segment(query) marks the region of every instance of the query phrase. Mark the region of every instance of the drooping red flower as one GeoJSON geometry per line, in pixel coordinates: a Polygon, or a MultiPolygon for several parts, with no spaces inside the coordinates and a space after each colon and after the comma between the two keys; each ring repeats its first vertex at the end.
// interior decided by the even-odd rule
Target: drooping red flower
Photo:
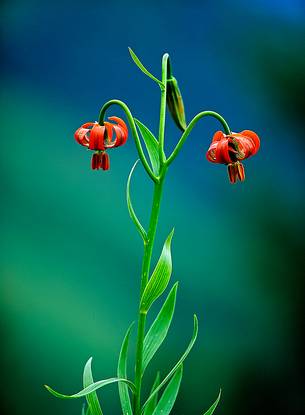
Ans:
{"type": "Polygon", "coordinates": [[[114,116],[107,118],[116,122],[116,124],[104,121],[104,125],[91,122],[86,123],[76,130],[74,137],[78,143],[94,151],[91,161],[91,166],[93,170],[103,169],[104,170],[108,170],[110,166],[109,157],[105,150],[124,145],[128,137],[128,130],[124,120],[114,116]]]}
{"type": "Polygon", "coordinates": [[[228,168],[228,173],[230,182],[235,184],[238,180],[243,181],[245,178],[245,172],[244,167],[241,161],[256,154],[260,146],[260,140],[256,133],[249,130],[245,130],[240,133],[231,133],[230,135],[226,135],[221,131],[217,131],[214,135],[210,146],[206,154],[208,161],[215,163],[227,164],[228,168]]]}

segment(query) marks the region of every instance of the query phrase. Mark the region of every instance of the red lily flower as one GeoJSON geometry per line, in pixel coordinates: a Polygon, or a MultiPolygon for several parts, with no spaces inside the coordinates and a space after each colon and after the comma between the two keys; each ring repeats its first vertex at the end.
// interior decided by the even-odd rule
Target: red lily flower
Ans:
{"type": "Polygon", "coordinates": [[[230,183],[236,183],[237,179],[241,181],[245,180],[245,174],[244,167],[241,161],[256,154],[260,146],[260,140],[256,133],[249,130],[245,130],[240,133],[231,133],[230,135],[226,135],[221,131],[217,131],[214,135],[210,146],[206,154],[208,161],[215,163],[227,164],[228,168],[228,172],[230,183]]]}
{"type": "Polygon", "coordinates": [[[74,136],[77,142],[82,145],[96,152],[92,155],[91,166],[93,170],[103,169],[104,170],[108,170],[110,166],[109,157],[105,150],[120,146],[126,143],[128,135],[128,130],[126,125],[122,119],[113,116],[108,118],[111,120],[116,121],[117,124],[113,124],[109,122],[104,122],[104,125],[101,125],[96,122],[94,123],[90,122],[84,124],[76,130],[74,136]]]}

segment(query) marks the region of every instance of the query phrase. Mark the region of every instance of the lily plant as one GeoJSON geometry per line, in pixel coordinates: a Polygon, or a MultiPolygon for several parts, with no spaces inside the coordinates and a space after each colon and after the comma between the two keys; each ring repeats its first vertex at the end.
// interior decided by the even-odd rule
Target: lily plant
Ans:
{"type": "MultiPolygon", "coordinates": [[[[130,55],[139,69],[159,86],[161,95],[160,108],[159,131],[157,137],[141,122],[133,116],[128,106],[120,100],[113,99],[105,103],[100,110],[98,122],[87,122],[75,131],[75,139],[81,145],[92,151],[91,166],[93,170],[110,170],[109,151],[126,143],[130,131],[136,146],[139,158],[132,167],[127,182],[126,195],[129,214],[143,242],[143,254],[138,307],[136,349],[134,360],[135,368],[133,375],[128,373],[128,349],[133,323],[127,330],[119,352],[116,377],[94,381],[91,367],[92,357],[88,360],[84,368],[82,390],[72,395],[61,394],[50,387],[45,386],[50,393],[59,398],[66,399],[86,398],[86,403],[82,410],[82,415],[103,415],[102,407],[97,392],[100,388],[117,382],[122,415],[167,415],[171,413],[179,390],[183,374],[183,365],[196,340],[198,331],[198,321],[195,314],[193,318],[193,333],[186,349],[177,362],[172,364],[172,369],[163,377],[158,370],[148,396],[143,396],[142,389],[145,371],[166,337],[174,314],[178,282],[172,286],[152,324],[147,328],[146,320],[152,305],[167,289],[170,281],[172,270],[171,243],[174,231],[170,232],[164,243],[159,259],[152,270],[151,262],[159,215],[164,184],[168,170],[182,149],[185,142],[198,121],[205,117],[213,117],[221,124],[222,130],[216,132],[208,149],[206,155],[208,161],[227,165],[230,183],[245,180],[245,173],[242,161],[256,153],[260,145],[259,137],[253,131],[245,130],[239,133],[232,133],[224,117],[213,111],[200,111],[188,124],[186,120],[183,101],[177,81],[173,75],[169,54],[164,54],[162,60],[162,78],[158,79],[146,69],[134,52],[129,48],[130,55]],[[153,185],[153,195],[148,229],[144,228],[133,207],[130,192],[131,179],[139,160],[153,185]],[[165,152],[165,124],[167,107],[175,123],[182,133],[180,138],[171,154],[167,156],[165,152]],[[128,125],[119,117],[113,116],[105,120],[106,111],[114,105],[119,106],[125,113],[128,125]]],[[[219,403],[221,391],[218,397],[204,415],[212,415],[219,403]]]]}

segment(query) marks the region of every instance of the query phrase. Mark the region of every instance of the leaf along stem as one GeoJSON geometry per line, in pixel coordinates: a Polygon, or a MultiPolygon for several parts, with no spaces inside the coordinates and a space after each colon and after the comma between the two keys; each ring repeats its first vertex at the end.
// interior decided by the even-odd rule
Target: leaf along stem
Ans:
{"type": "Polygon", "coordinates": [[[49,386],[48,385],[44,385],[47,390],[56,397],[63,399],[74,399],[84,397],[109,384],[120,382],[122,382],[126,383],[132,392],[135,392],[135,387],[134,383],[126,379],[122,378],[111,378],[99,381],[98,381],[91,384],[87,387],[83,389],[79,392],[71,395],[68,395],[62,394],[56,391],[49,386]]]}
{"type": "Polygon", "coordinates": [[[144,66],[140,60],[129,46],[128,48],[129,52],[134,62],[139,68],[142,72],[153,80],[157,83],[158,83],[161,88],[163,87],[163,83],[148,71],[144,66]]]}
{"type": "Polygon", "coordinates": [[[187,348],[179,360],[164,379],[163,380],[155,389],[144,404],[142,408],[143,412],[145,408],[158,391],[166,384],[175,373],[184,361],[190,352],[196,340],[198,332],[198,320],[196,315],[194,315],[194,325],[193,334],[190,342],[187,348]]]}
{"type": "Polygon", "coordinates": [[[147,235],[145,230],[137,217],[132,204],[130,196],[130,183],[133,172],[139,160],[137,160],[133,166],[128,177],[126,189],[126,193],[127,205],[130,216],[144,242],[147,240],[147,235]]]}

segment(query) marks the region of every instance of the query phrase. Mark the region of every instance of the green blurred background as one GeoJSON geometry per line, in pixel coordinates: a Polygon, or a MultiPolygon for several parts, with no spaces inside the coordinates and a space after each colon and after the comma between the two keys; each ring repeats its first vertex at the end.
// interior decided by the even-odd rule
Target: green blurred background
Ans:
{"type": "MultiPolygon", "coordinates": [[[[251,128],[261,136],[261,150],[256,157],[246,162],[247,183],[229,185],[225,167],[206,163],[205,153],[212,135],[219,126],[213,119],[199,123],[169,173],[163,201],[155,258],[159,254],[163,240],[174,225],[176,230],[173,242],[174,280],[180,281],[175,319],[168,338],[148,371],[148,383],[158,367],[165,374],[185,348],[192,331],[192,313],[198,314],[200,326],[198,341],[186,363],[183,381],[174,414],[201,414],[217,396],[220,386],[224,392],[218,414],[255,414],[300,415],[305,413],[304,384],[304,193],[304,139],[305,55],[304,51],[305,17],[304,3],[300,0],[270,1],[178,1],[130,2],[10,0],[2,3],[2,202],[1,345],[3,414],[80,414],[81,401],[60,401],[50,396],[42,387],[45,382],[63,392],[72,393],[80,389],[83,365],[92,355],[95,380],[114,376],[120,345],[126,328],[136,315],[142,246],[128,215],[125,202],[125,186],[128,173],[137,156],[133,141],[111,153],[111,170],[107,173],[90,171],[90,154],[74,142],[73,133],[83,122],[96,120],[100,106],[108,99],[119,98],[127,102],[136,117],[157,133],[159,88],[135,67],[128,54],[127,46],[131,46],[151,71],[159,76],[161,55],[168,50],[183,94],[188,120],[201,109],[217,110],[227,119],[233,131],[251,128]]],[[[139,168],[131,185],[136,210],[146,224],[151,200],[151,186],[139,168]]],[[[99,393],[105,414],[119,414],[117,387],[110,386],[99,393]]],[[[173,147],[180,136],[169,117],[166,132],[167,152],[173,147]]],[[[119,109],[112,109],[108,115],[123,115],[119,109]]]]}

